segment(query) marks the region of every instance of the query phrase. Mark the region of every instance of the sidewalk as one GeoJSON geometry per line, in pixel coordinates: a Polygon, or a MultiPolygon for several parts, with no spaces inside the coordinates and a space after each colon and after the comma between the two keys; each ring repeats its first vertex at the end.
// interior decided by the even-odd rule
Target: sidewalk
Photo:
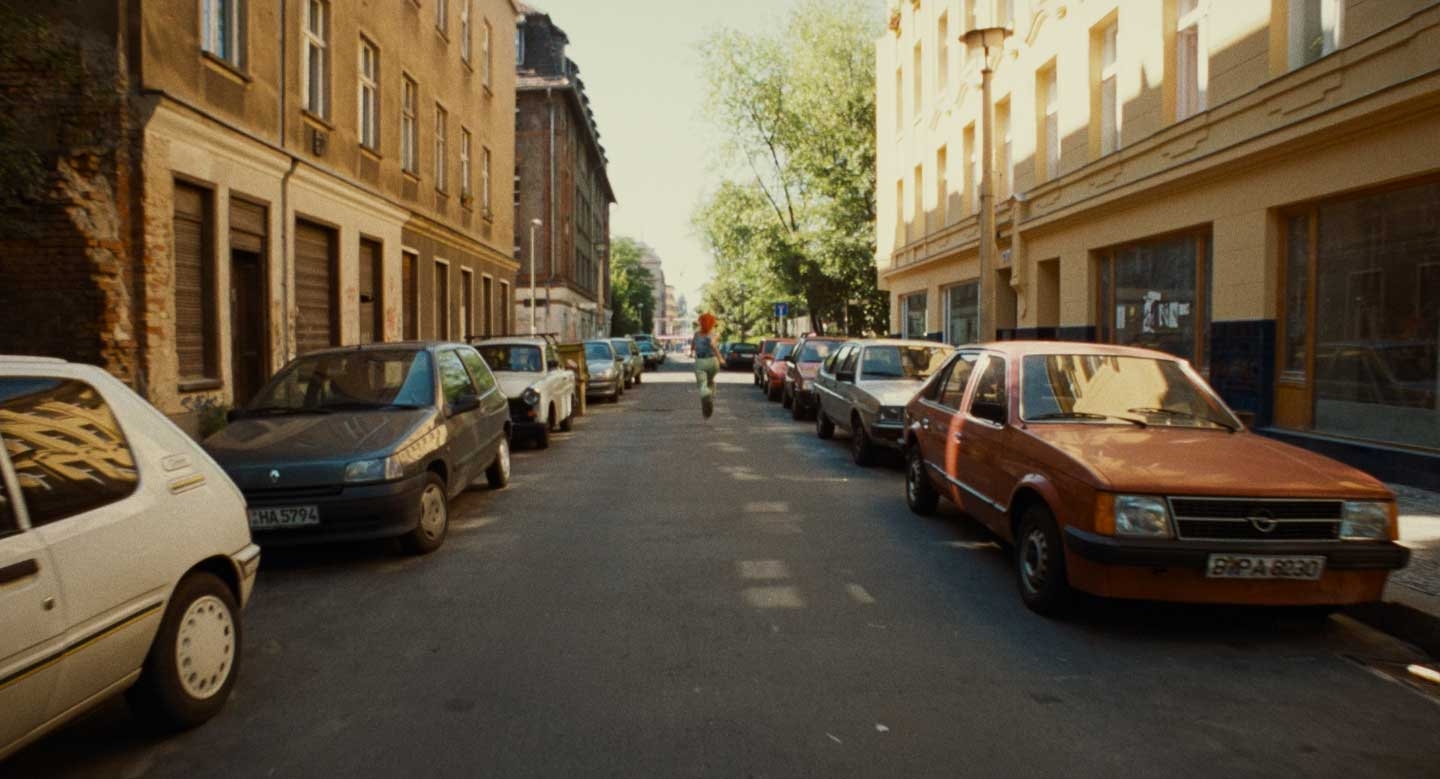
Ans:
{"type": "Polygon", "coordinates": [[[1352,615],[1376,627],[1417,645],[1440,659],[1440,493],[1394,484],[1389,484],[1398,497],[1400,542],[1411,549],[1411,557],[1407,567],[1391,575],[1384,597],[1384,603],[1352,610],[1352,615]]]}

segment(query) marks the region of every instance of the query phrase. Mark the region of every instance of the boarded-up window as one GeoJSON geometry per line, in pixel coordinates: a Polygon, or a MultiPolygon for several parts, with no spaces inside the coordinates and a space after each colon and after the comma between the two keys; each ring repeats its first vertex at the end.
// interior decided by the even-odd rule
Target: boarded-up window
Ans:
{"type": "Polygon", "coordinates": [[[481,304],[482,316],[481,334],[487,336],[495,335],[497,331],[494,323],[493,312],[494,303],[493,298],[493,282],[491,277],[483,276],[482,281],[481,304]]]}
{"type": "Polygon", "coordinates": [[[377,240],[361,239],[359,265],[359,343],[370,343],[384,340],[382,246],[377,240]]]}
{"type": "Polygon", "coordinates": [[[500,292],[498,304],[500,315],[500,321],[498,327],[498,334],[503,335],[510,335],[510,324],[512,315],[510,299],[510,284],[502,281],[500,284],[500,292]]]}
{"type": "Polygon", "coordinates": [[[461,341],[467,340],[471,333],[471,325],[473,313],[473,272],[467,269],[462,269],[460,277],[461,281],[459,317],[459,337],[461,341]]]}
{"type": "Polygon", "coordinates": [[[302,354],[336,345],[337,328],[335,321],[335,308],[334,264],[336,241],[335,232],[329,228],[298,220],[295,232],[295,265],[297,316],[297,353],[302,354]]]}
{"type": "Polygon", "coordinates": [[[418,256],[411,252],[403,252],[402,257],[402,301],[404,325],[404,339],[409,340],[417,340],[419,336],[419,305],[417,296],[418,284],[418,256]]]}
{"type": "Polygon", "coordinates": [[[174,241],[173,250],[175,270],[176,345],[179,375],[182,382],[218,379],[214,290],[214,262],[211,237],[212,207],[211,194],[204,189],[176,182],[174,193],[174,241]]]}
{"type": "Polygon", "coordinates": [[[445,340],[450,339],[450,312],[449,265],[444,262],[436,261],[435,266],[434,291],[434,334],[436,339],[445,340]]]}

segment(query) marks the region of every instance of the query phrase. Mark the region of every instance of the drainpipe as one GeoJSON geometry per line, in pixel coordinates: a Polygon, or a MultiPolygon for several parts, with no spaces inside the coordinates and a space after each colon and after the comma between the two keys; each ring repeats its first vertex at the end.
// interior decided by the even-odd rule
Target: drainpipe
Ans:
{"type": "Polygon", "coordinates": [[[547,313],[546,317],[547,331],[553,326],[552,318],[553,314],[551,303],[551,288],[555,271],[555,256],[557,236],[556,217],[558,194],[556,187],[555,143],[555,112],[551,89],[547,88],[546,92],[549,124],[549,186],[550,196],[549,201],[550,209],[549,218],[550,224],[549,267],[546,287],[547,313]]]}
{"type": "MultiPolygon", "coordinates": [[[[289,168],[282,179],[280,195],[280,271],[280,322],[282,337],[280,349],[281,359],[276,370],[290,360],[290,294],[289,273],[292,263],[287,260],[290,256],[290,220],[288,204],[288,194],[291,178],[298,167],[298,157],[291,155],[289,168]]],[[[288,89],[287,54],[287,0],[280,0],[279,47],[280,59],[279,98],[279,111],[280,149],[285,151],[287,143],[287,128],[286,115],[288,89]]]]}

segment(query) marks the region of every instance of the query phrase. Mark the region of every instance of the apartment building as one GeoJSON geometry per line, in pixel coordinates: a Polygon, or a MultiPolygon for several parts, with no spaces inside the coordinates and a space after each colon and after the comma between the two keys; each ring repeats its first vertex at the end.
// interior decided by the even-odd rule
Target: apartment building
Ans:
{"type": "Polygon", "coordinates": [[[890,29],[877,41],[877,274],[892,300],[892,330],[956,343],[993,338],[1062,338],[1133,344],[1161,349],[1189,359],[1255,428],[1362,465],[1387,478],[1440,487],[1440,417],[1437,348],[1440,332],[1440,91],[1440,5],[1433,0],[1269,0],[1245,3],[1222,0],[900,0],[891,6],[890,29]],[[980,58],[960,42],[966,29],[999,25],[1013,32],[992,61],[998,265],[979,285],[980,58]],[[981,290],[994,307],[996,333],[977,332],[981,290]]]}
{"type": "Polygon", "coordinates": [[[44,90],[25,78],[24,68],[0,74],[0,80],[33,110],[39,124],[64,131],[34,135],[39,180],[66,185],[38,189],[38,199],[0,198],[0,214],[30,214],[48,224],[45,231],[6,233],[0,276],[0,351],[57,355],[101,364],[137,387],[161,409],[191,423],[195,407],[244,403],[271,373],[297,354],[328,346],[414,338],[460,338],[509,328],[514,272],[510,197],[514,150],[514,36],[517,7],[509,0],[405,0],[360,4],[330,0],[156,0],[142,4],[88,0],[7,12],[38,50],[58,44],[54,58],[73,50],[91,76],[81,88],[44,90]]]}
{"type": "Polygon", "coordinates": [[[514,248],[519,264],[515,310],[517,320],[526,327],[531,316],[532,262],[536,329],[569,339],[593,337],[608,334],[610,207],[616,201],[608,176],[608,162],[578,65],[566,55],[568,36],[547,14],[522,4],[517,49],[517,147],[514,248]]]}

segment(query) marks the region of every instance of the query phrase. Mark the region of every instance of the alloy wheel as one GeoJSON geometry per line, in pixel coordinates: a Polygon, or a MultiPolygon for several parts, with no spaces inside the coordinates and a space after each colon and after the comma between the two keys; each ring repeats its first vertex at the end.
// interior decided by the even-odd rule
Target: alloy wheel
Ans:
{"type": "Polygon", "coordinates": [[[1049,573],[1049,555],[1048,544],[1044,530],[1034,526],[1022,541],[1021,556],[1022,581],[1030,593],[1039,593],[1044,589],[1049,573]]]}

